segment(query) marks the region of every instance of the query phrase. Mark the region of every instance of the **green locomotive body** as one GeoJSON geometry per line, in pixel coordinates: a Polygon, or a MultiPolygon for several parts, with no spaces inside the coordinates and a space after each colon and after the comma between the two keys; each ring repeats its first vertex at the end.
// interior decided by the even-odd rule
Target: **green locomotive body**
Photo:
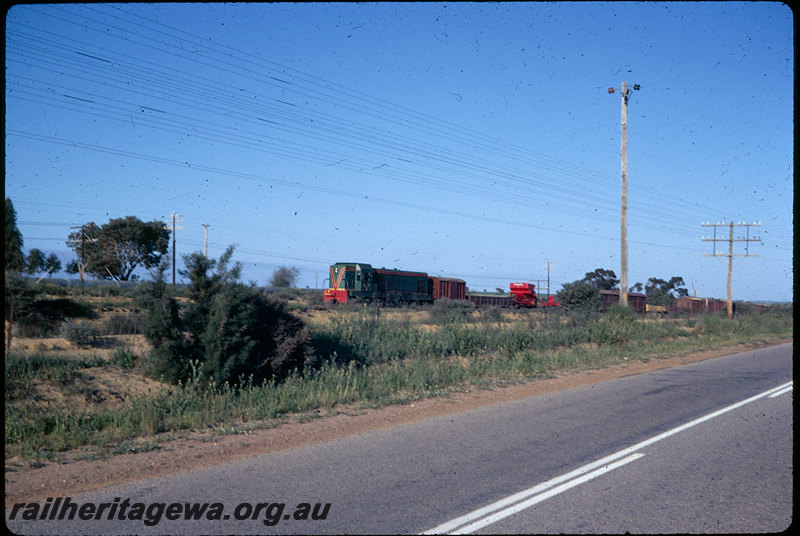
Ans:
{"type": "Polygon", "coordinates": [[[372,265],[361,263],[337,263],[330,266],[330,287],[324,291],[323,301],[327,303],[346,303],[354,300],[387,302],[392,303],[415,302],[429,302],[433,300],[430,289],[429,278],[426,273],[372,268],[372,265]]]}

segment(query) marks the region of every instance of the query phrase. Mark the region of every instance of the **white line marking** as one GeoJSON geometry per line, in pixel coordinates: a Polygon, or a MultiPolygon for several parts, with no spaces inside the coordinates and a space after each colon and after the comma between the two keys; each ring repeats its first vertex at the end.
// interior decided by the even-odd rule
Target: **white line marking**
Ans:
{"type": "MultiPolygon", "coordinates": [[[[439,534],[450,533],[458,528],[463,527],[459,531],[451,533],[462,533],[461,530],[466,530],[463,526],[471,523],[470,527],[478,524],[473,522],[478,519],[508,507],[545,491],[562,483],[581,476],[604,466],[619,466],[615,461],[635,453],[637,451],[685,430],[762,398],[776,394],[792,387],[793,382],[789,382],[716,411],[667,431],[560,476],[522,491],[440,525],[421,534],[439,534]]],[[[637,458],[626,459],[625,464],[637,458]]],[[[494,522],[482,524],[481,527],[494,522]]],[[[546,498],[555,494],[549,494],[546,498]]],[[[514,514],[523,508],[519,508],[514,514]]]]}
{"type": "Polygon", "coordinates": [[[769,394],[769,398],[777,398],[777,397],[792,391],[793,390],[793,386],[791,385],[787,387],[770,395],[769,394]]]}
{"type": "Polygon", "coordinates": [[[470,534],[486,526],[508,517],[573,487],[584,483],[644,456],[642,453],[636,453],[611,464],[568,482],[560,485],[550,490],[534,496],[522,502],[498,512],[492,515],[456,530],[450,534],[470,534]]]}

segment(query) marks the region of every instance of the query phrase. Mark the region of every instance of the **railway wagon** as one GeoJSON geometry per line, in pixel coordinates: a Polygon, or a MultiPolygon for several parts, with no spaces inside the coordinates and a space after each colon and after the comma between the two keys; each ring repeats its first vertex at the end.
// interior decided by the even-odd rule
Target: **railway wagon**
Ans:
{"type": "Polygon", "coordinates": [[[706,309],[705,299],[693,297],[681,297],[676,300],[675,306],[677,310],[692,314],[697,314],[704,313],[706,309]]]}
{"type": "Polygon", "coordinates": [[[429,302],[433,301],[428,274],[421,272],[414,272],[398,270],[377,269],[368,264],[362,263],[337,263],[330,266],[330,287],[323,292],[323,301],[327,303],[345,303],[355,300],[371,301],[416,302],[429,302]]]}
{"type": "Polygon", "coordinates": [[[462,300],[466,298],[466,283],[463,279],[429,276],[429,282],[430,292],[433,300],[437,300],[443,298],[447,298],[453,300],[462,300]]]}
{"type": "MultiPolygon", "coordinates": [[[[629,292],[628,295],[628,306],[640,314],[646,314],[646,295],[641,293],[629,292]]],[[[601,305],[604,310],[619,302],[620,291],[616,290],[601,290],[600,292],[602,301],[601,305]]]]}
{"type": "Polygon", "coordinates": [[[469,301],[479,307],[495,306],[503,308],[511,307],[515,304],[511,295],[505,294],[486,292],[476,292],[470,291],[466,296],[469,301]]]}

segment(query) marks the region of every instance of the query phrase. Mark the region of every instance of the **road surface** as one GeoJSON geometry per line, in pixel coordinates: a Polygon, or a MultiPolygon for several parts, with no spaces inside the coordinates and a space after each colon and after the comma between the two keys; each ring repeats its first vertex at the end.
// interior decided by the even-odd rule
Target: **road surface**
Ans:
{"type": "Polygon", "coordinates": [[[785,530],[792,521],[793,343],[789,343],[444,416],[191,471],[35,503],[21,503],[6,509],[7,526],[17,534],[169,534],[514,533],[683,533],[776,532],[785,530]]]}

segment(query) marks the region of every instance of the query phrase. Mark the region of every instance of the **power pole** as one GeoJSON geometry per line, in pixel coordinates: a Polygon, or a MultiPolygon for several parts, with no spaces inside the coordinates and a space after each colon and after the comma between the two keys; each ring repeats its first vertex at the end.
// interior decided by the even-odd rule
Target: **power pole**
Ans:
{"type": "MultiPolygon", "coordinates": [[[[627,81],[623,81],[621,89],[622,98],[621,109],[621,178],[622,182],[620,223],[621,255],[620,284],[620,304],[626,307],[628,306],[628,253],[627,234],[628,182],[627,159],[627,108],[630,92],[627,81]]],[[[613,94],[617,90],[613,87],[608,89],[609,94],[613,94]]],[[[633,90],[640,90],[640,85],[634,83],[633,90]]]]}
{"type": "Polygon", "coordinates": [[[175,286],[176,262],[176,230],[185,229],[185,226],[177,226],[176,223],[184,223],[181,221],[176,221],[176,219],[179,215],[177,213],[173,213],[170,215],[171,219],[171,226],[169,226],[170,222],[165,222],[165,229],[171,229],[173,241],[172,244],[172,283],[173,289],[175,286]]]}
{"type": "Polygon", "coordinates": [[[547,270],[547,289],[548,299],[551,294],[550,287],[550,270],[552,266],[551,262],[548,259],[545,266],[547,270]]]}
{"type": "Polygon", "coordinates": [[[724,221],[716,224],[705,222],[701,225],[704,227],[714,227],[714,233],[712,237],[703,237],[702,240],[713,242],[712,254],[705,254],[702,256],[713,256],[715,257],[724,256],[728,257],[727,296],[727,317],[732,318],[733,314],[732,291],[732,279],[733,257],[757,257],[760,255],[753,255],[749,254],[749,242],[762,242],[760,237],[750,238],[749,227],[760,227],[762,223],[756,222],[749,224],[743,222],[735,223],[731,222],[726,224],[724,221]],[[733,242],[745,242],[746,254],[733,254],[733,242]],[[719,240],[727,240],[728,244],[728,253],[717,253],[716,248],[716,242],[719,240]],[[747,232],[746,237],[740,237],[734,238],[734,227],[747,227],[747,232]],[[729,237],[726,239],[722,237],[717,238],[717,227],[729,227],[729,237]]]}
{"type": "Polygon", "coordinates": [[[204,239],[204,256],[207,257],[207,253],[208,233],[208,228],[209,224],[206,223],[201,225],[205,228],[204,239]]]}

